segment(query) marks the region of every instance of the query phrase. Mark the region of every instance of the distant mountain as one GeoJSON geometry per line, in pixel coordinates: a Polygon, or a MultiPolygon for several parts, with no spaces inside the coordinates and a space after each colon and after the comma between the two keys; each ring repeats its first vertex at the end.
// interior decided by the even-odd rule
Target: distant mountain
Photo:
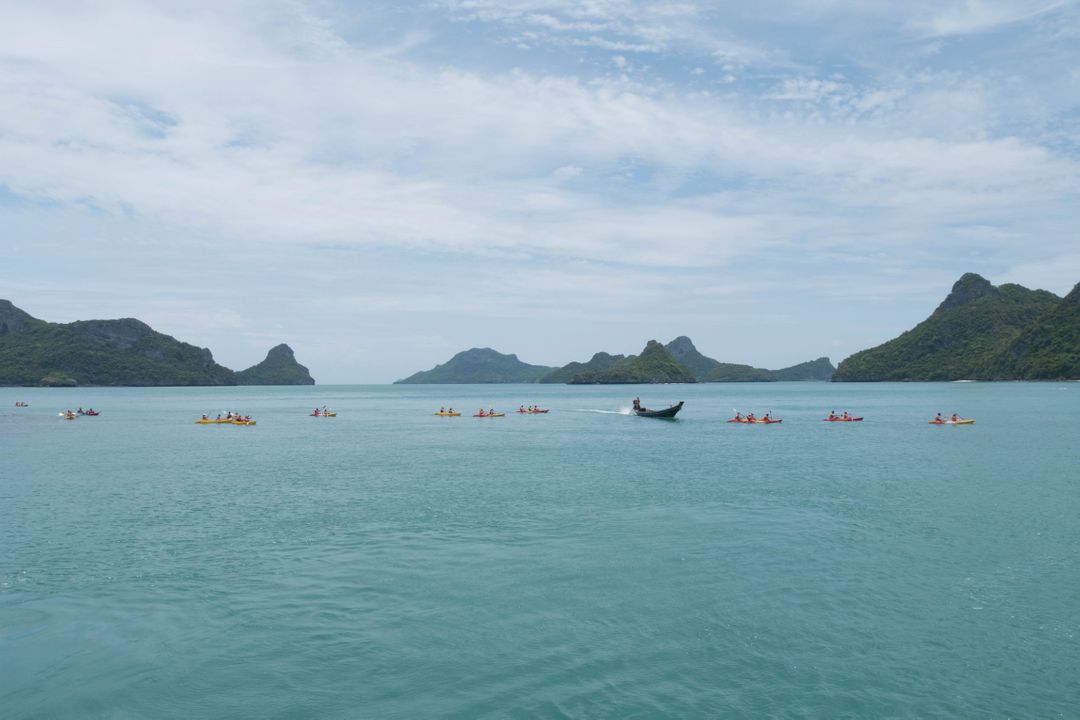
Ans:
{"type": "Polygon", "coordinates": [[[780,381],[827,381],[831,379],[836,369],[828,357],[822,357],[815,360],[802,363],[786,368],[778,370],[768,371],[771,380],[780,381]]]}
{"type": "Polygon", "coordinates": [[[700,382],[751,382],[813,380],[829,380],[834,370],[827,357],[775,371],[741,364],[724,363],[703,355],[696,348],[687,336],[679,336],[665,346],[672,356],[692,372],[700,382]]]}
{"type": "Polygon", "coordinates": [[[406,378],[396,381],[395,384],[438,384],[533,383],[551,372],[555,368],[527,364],[519,360],[515,354],[506,355],[489,348],[473,348],[454,355],[450,360],[427,371],[418,372],[406,378]]]}
{"type": "Polygon", "coordinates": [[[1021,333],[990,365],[990,375],[996,379],[1044,380],[1061,379],[1080,379],[1080,284],[1077,284],[1052,310],[1021,333]]]}
{"type": "Polygon", "coordinates": [[[576,375],[571,379],[571,384],[636,384],[659,383],[692,383],[697,381],[694,375],[674,358],[659,342],[650,339],[640,355],[623,358],[605,369],[585,372],[576,375]]]}
{"type": "Polygon", "coordinates": [[[1054,294],[1041,290],[1031,290],[1011,283],[996,287],[979,275],[968,272],[955,283],[949,295],[928,318],[900,336],[881,345],[855,354],[841,362],[832,379],[839,381],[923,381],[973,379],[1019,379],[1025,377],[1043,377],[1050,370],[1042,365],[1050,356],[1060,357],[1063,363],[1056,366],[1063,370],[1077,354],[1075,335],[1068,335],[1069,327],[1075,328],[1075,315],[1068,306],[1055,313],[1064,302],[1054,294]]]}
{"type": "Polygon", "coordinates": [[[768,371],[746,365],[723,363],[703,355],[696,348],[687,336],[679,336],[664,346],[672,356],[692,373],[698,381],[709,382],[769,381],[768,371]]]}
{"type": "Polygon", "coordinates": [[[624,355],[613,355],[603,352],[597,352],[587,363],[573,362],[554,370],[540,379],[539,383],[571,383],[575,376],[587,373],[591,373],[606,370],[616,363],[624,359],[624,355]]]}
{"type": "Polygon", "coordinates": [[[211,352],[157,332],[141,321],[133,319],[79,321],[65,324],[51,323],[34,318],[5,300],[0,300],[0,385],[17,386],[53,385],[58,386],[92,385],[103,386],[210,386],[239,384],[235,372],[214,362],[211,352]]]}
{"type": "Polygon", "coordinates": [[[680,336],[663,346],[670,355],[701,381],[723,364],[716,360],[705,356],[698,351],[689,337],[685,336],[680,336]]]}
{"type": "Polygon", "coordinates": [[[665,371],[655,376],[663,378],[655,382],[766,382],[776,380],[829,380],[834,369],[827,357],[781,370],[772,371],[747,365],[719,362],[700,353],[688,337],[680,336],[660,348],[667,354],[662,357],[653,349],[647,348],[652,356],[652,367],[645,371],[641,365],[643,355],[626,357],[599,352],[587,363],[573,362],[555,370],[541,379],[543,383],[587,384],[617,382],[640,382],[623,378],[650,376],[651,371],[665,367],[665,371]],[[672,378],[690,376],[694,380],[677,380],[672,378]],[[671,362],[680,367],[681,371],[670,366],[671,362]]]}
{"type": "Polygon", "coordinates": [[[242,385],[314,385],[315,383],[307,368],[296,361],[293,350],[286,344],[280,344],[269,351],[265,360],[250,368],[235,373],[237,384],[242,385]]]}

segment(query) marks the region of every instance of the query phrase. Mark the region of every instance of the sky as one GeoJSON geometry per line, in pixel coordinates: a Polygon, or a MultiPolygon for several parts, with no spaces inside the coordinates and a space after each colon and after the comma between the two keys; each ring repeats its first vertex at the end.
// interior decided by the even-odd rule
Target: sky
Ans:
{"type": "Polygon", "coordinates": [[[0,296],[45,321],[134,317],[171,336],[212,350],[217,361],[238,370],[259,362],[271,346],[286,341],[319,383],[385,383],[425,370],[470,347],[491,347],[530,363],[557,366],[601,352],[637,353],[648,340],[688,335],[711,358],[775,369],[826,355],[834,361],[894,337],[928,316],[964,271],[1064,294],[1080,281],[1080,0],[739,0],[546,0],[26,2],[0,1],[0,296]]]}

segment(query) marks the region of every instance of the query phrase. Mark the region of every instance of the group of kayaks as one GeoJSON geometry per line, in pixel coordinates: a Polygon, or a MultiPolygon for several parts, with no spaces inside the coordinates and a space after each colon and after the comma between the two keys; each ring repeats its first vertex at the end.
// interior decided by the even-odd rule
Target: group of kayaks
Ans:
{"type": "MultiPolygon", "coordinates": [[[[81,407],[76,411],[71,411],[70,409],[59,413],[60,416],[68,420],[73,420],[84,416],[95,417],[101,415],[100,411],[96,411],[91,408],[87,410],[83,410],[81,407]]],[[[28,405],[23,405],[21,406],[17,405],[17,407],[28,407],[28,405]]]]}
{"type": "MultiPolygon", "coordinates": [[[[632,405],[632,412],[639,416],[673,419],[685,403],[681,402],[662,410],[648,410],[641,405],[640,399],[635,398],[632,405]]],[[[759,417],[752,413],[743,414],[736,410],[735,416],[725,422],[737,424],[758,424],[765,425],[782,423],[783,419],[773,418],[770,411],[759,417]]],[[[975,420],[962,418],[955,413],[947,418],[939,414],[929,422],[935,425],[974,425],[975,420]]],[[[853,416],[848,411],[838,414],[834,411],[830,411],[822,421],[829,422],[861,422],[865,419],[861,416],[853,416]]]]}
{"type": "MultiPolygon", "coordinates": [[[[485,410],[481,408],[471,417],[485,418],[506,417],[506,412],[497,412],[493,409],[485,410]]],[[[518,414],[545,414],[550,412],[550,409],[543,409],[538,406],[527,406],[522,405],[516,412],[518,414]]],[[[443,417],[459,417],[463,414],[451,408],[442,407],[439,411],[432,413],[436,416],[443,417]]]]}

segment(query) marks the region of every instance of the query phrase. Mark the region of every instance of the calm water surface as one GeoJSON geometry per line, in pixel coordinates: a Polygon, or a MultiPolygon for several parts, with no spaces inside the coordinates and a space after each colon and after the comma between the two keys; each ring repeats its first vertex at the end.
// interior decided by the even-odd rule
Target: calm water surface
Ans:
{"type": "Polygon", "coordinates": [[[1076,718],[1080,704],[1080,384],[775,384],[627,387],[507,386],[342,386],[200,389],[0,389],[0,718],[273,717],[390,718],[917,717],[1076,718]],[[552,408],[548,416],[434,418],[437,407],[513,409],[525,402],[552,408]],[[675,423],[625,415],[636,394],[649,406],[688,402],[675,423]],[[255,427],[193,425],[198,414],[230,409],[256,415],[255,427]],[[782,426],[727,425],[733,407],[785,418],[782,426]],[[938,410],[977,418],[974,427],[934,427],[925,423],[938,410]],[[56,411],[79,406],[103,409],[101,417],[63,421],[56,411]],[[867,416],[861,424],[832,424],[819,421],[831,409],[867,416]],[[337,418],[308,418],[311,408],[325,404],[341,412],[337,418]]]}

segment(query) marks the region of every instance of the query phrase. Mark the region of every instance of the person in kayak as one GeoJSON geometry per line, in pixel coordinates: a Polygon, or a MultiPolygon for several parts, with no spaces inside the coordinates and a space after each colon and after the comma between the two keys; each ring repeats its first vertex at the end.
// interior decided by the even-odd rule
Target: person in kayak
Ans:
{"type": "Polygon", "coordinates": [[[751,423],[756,421],[756,418],[753,412],[748,412],[745,417],[745,422],[747,422],[751,423]]]}
{"type": "Polygon", "coordinates": [[[850,421],[851,417],[848,411],[844,411],[841,419],[846,421],[850,421]]]}
{"type": "Polygon", "coordinates": [[[961,418],[958,414],[954,413],[953,413],[950,419],[952,423],[953,422],[957,422],[961,420],[961,418]]]}
{"type": "Polygon", "coordinates": [[[740,412],[738,411],[737,410],[733,419],[736,422],[742,422],[743,418],[740,412]]]}
{"type": "Polygon", "coordinates": [[[494,416],[496,414],[494,410],[495,409],[489,409],[488,415],[490,416],[494,416]]]}
{"type": "Polygon", "coordinates": [[[945,422],[945,421],[940,412],[938,412],[935,417],[933,421],[933,422],[937,423],[941,423],[945,422]]]}
{"type": "Polygon", "coordinates": [[[634,410],[638,411],[642,410],[640,399],[638,396],[633,401],[632,405],[634,410]]]}
{"type": "Polygon", "coordinates": [[[451,406],[448,411],[450,414],[454,413],[454,410],[451,406]]]}
{"type": "Polygon", "coordinates": [[[835,412],[835,410],[831,410],[828,415],[828,420],[833,421],[837,419],[838,419],[838,417],[835,412]]]}
{"type": "Polygon", "coordinates": [[[487,415],[486,414],[483,408],[478,409],[478,416],[480,417],[484,417],[487,415]]]}

